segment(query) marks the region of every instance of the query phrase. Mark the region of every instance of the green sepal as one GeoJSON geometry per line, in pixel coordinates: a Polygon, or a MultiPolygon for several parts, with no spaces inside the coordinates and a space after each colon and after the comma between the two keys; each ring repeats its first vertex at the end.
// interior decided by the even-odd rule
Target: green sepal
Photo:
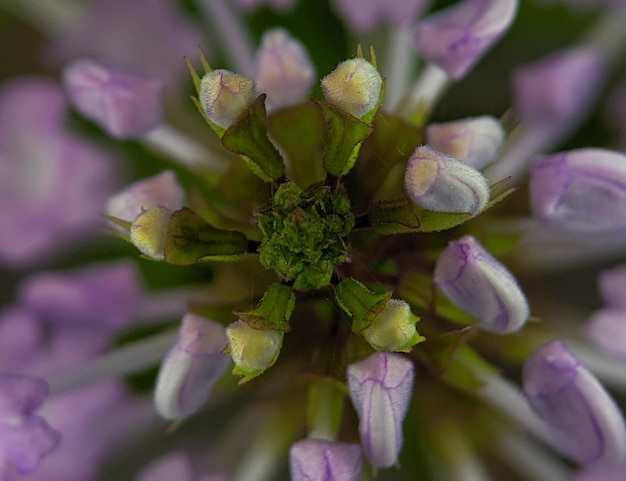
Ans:
{"type": "Polygon", "coordinates": [[[272,330],[287,332],[290,330],[289,320],[295,305],[296,296],[293,291],[289,286],[277,283],[273,283],[268,289],[259,303],[256,308],[250,311],[235,313],[240,319],[244,321],[251,327],[255,329],[272,330]]]}
{"type": "Polygon", "coordinates": [[[387,235],[421,232],[436,232],[446,230],[461,224],[473,217],[468,213],[446,213],[430,211],[412,203],[405,198],[391,200],[379,201],[372,206],[368,216],[370,224],[377,232],[387,235]]]}
{"type": "Polygon", "coordinates": [[[197,97],[191,96],[192,101],[201,115],[207,123],[220,139],[222,138],[226,130],[222,127],[219,126],[211,121],[206,114],[205,110],[200,101],[197,97]]]}
{"type": "Polygon", "coordinates": [[[116,235],[128,242],[131,242],[128,234],[130,231],[133,222],[127,221],[113,216],[107,215],[103,216],[109,221],[121,228],[124,231],[120,231],[116,229],[112,231],[116,235]]]}
{"type": "Polygon", "coordinates": [[[353,333],[359,335],[370,326],[383,309],[391,297],[392,293],[388,291],[381,294],[372,293],[361,283],[351,278],[345,278],[335,287],[335,296],[337,301],[340,306],[348,315],[352,321],[352,329],[353,333]]]}
{"type": "Polygon", "coordinates": [[[267,118],[265,104],[266,94],[261,94],[237,119],[224,133],[222,140],[223,145],[229,150],[244,156],[257,168],[252,168],[253,172],[266,182],[276,180],[283,176],[285,168],[282,157],[268,137],[267,128],[267,118]]]}
{"type": "Polygon", "coordinates": [[[168,228],[165,252],[165,261],[170,264],[187,265],[210,261],[230,261],[239,259],[247,254],[248,246],[248,240],[245,235],[237,231],[223,230],[214,227],[189,208],[184,207],[172,214],[168,228]]]}
{"type": "Polygon", "coordinates": [[[345,399],[349,393],[345,384],[338,381],[332,378],[315,378],[309,386],[307,404],[307,420],[309,436],[314,438],[331,439],[336,439],[341,425],[345,399]]]}
{"type": "Polygon", "coordinates": [[[322,159],[323,166],[328,173],[338,177],[347,174],[355,164],[360,148],[361,143],[372,133],[373,127],[344,111],[331,103],[324,100],[314,100],[319,106],[326,122],[325,146],[322,159]]]}

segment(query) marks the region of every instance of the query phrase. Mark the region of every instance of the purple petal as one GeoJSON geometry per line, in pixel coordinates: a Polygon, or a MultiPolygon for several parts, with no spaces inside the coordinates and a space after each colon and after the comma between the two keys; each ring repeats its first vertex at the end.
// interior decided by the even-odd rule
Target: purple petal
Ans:
{"type": "Polygon", "coordinates": [[[626,264],[624,264],[601,272],[598,278],[599,290],[603,300],[608,306],[622,309],[626,309],[626,264]]]}
{"type": "Polygon", "coordinates": [[[599,347],[611,355],[626,360],[626,309],[607,308],[597,311],[593,314],[585,326],[584,330],[588,338],[599,347]]]}
{"type": "Polygon", "coordinates": [[[358,481],[362,466],[361,451],[359,445],[312,439],[307,439],[296,443],[291,447],[290,454],[291,481],[358,481]]]}
{"type": "Polygon", "coordinates": [[[335,0],[334,4],[337,11],[353,30],[360,32],[366,32],[373,29],[382,23],[388,23],[394,25],[412,21],[429,6],[431,0],[335,0]]]}
{"type": "Polygon", "coordinates": [[[193,481],[189,462],[183,453],[175,452],[158,459],[152,462],[139,473],[136,479],[140,481],[193,481]]]}

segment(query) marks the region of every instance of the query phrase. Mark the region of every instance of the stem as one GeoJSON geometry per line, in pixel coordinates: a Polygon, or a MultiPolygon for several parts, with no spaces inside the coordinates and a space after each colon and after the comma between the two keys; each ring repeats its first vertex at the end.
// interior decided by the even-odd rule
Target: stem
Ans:
{"type": "Polygon", "coordinates": [[[241,22],[240,17],[234,14],[228,2],[223,0],[199,0],[199,6],[204,9],[205,17],[210,24],[210,27],[216,31],[216,38],[221,44],[226,56],[231,63],[234,70],[243,75],[250,77],[254,76],[255,72],[254,61],[254,51],[252,39],[244,24],[241,22]]]}
{"type": "Polygon", "coordinates": [[[218,157],[211,152],[203,145],[172,126],[165,124],[161,124],[147,133],[142,138],[143,142],[148,146],[172,158],[178,164],[195,171],[199,168],[224,169],[225,167],[224,163],[218,161],[218,157]]]}
{"type": "Polygon", "coordinates": [[[409,22],[404,22],[400,25],[390,27],[390,31],[387,43],[385,73],[386,80],[385,97],[388,109],[393,110],[398,108],[402,95],[409,90],[410,82],[417,64],[417,57],[412,47],[413,31],[409,22]]]}
{"type": "Polygon", "coordinates": [[[139,307],[134,316],[136,323],[153,324],[178,318],[185,314],[189,309],[189,304],[195,301],[207,302],[218,299],[212,299],[213,295],[209,290],[195,287],[182,287],[173,289],[165,289],[149,292],[139,303],[139,307]]]}
{"type": "Polygon", "coordinates": [[[446,455],[450,461],[448,466],[450,471],[450,479],[457,481],[489,481],[492,479],[474,452],[467,439],[456,429],[450,427],[444,429],[443,433],[445,440],[446,455]]]}
{"type": "Polygon", "coordinates": [[[78,22],[83,13],[86,8],[87,3],[68,0],[0,0],[0,6],[10,12],[19,17],[29,24],[47,35],[54,35],[69,29],[78,22]]]}
{"type": "Polygon", "coordinates": [[[398,108],[398,113],[409,120],[413,120],[416,115],[419,115],[420,125],[424,123],[424,121],[428,116],[441,96],[451,83],[447,74],[440,68],[432,64],[428,64],[416,81],[405,102],[398,108]]]}
{"type": "Polygon", "coordinates": [[[312,382],[309,388],[308,407],[309,438],[320,439],[334,441],[337,437],[341,422],[343,410],[345,394],[337,382],[331,379],[322,379],[312,382]]]}
{"type": "Polygon", "coordinates": [[[621,7],[609,8],[603,9],[607,12],[602,16],[585,37],[584,43],[589,45],[601,51],[609,64],[613,65],[620,64],[623,59],[623,54],[626,49],[626,30],[623,25],[626,25],[626,7],[621,7]]]}
{"type": "Polygon", "coordinates": [[[107,380],[138,372],[159,363],[171,347],[178,335],[178,331],[170,331],[130,344],[109,352],[99,357],[77,366],[70,370],[52,375],[47,379],[51,394],[56,395],[69,391],[74,390],[107,380]]]}

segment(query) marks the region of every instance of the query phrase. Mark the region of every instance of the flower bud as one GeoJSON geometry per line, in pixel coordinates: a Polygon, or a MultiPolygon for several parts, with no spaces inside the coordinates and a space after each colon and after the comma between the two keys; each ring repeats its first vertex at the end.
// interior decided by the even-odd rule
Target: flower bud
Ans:
{"type": "Polygon", "coordinates": [[[443,69],[450,78],[457,80],[463,77],[478,61],[494,43],[500,39],[508,29],[514,19],[517,9],[518,0],[465,0],[418,21],[415,37],[415,45],[418,51],[425,59],[443,69]]]}
{"type": "Polygon", "coordinates": [[[378,105],[382,90],[383,83],[380,74],[373,65],[363,58],[353,58],[340,63],[335,70],[322,79],[321,86],[326,100],[334,104],[355,117],[361,118],[372,111],[378,105]]]}
{"type": "Polygon", "coordinates": [[[278,357],[282,344],[284,333],[276,330],[253,329],[244,322],[240,320],[229,325],[226,330],[229,343],[230,352],[235,365],[233,373],[245,376],[243,380],[248,380],[259,375],[274,364],[278,357]]]}
{"type": "Polygon", "coordinates": [[[359,432],[364,453],[375,467],[389,467],[396,462],[403,443],[402,424],[407,412],[413,388],[414,368],[412,362],[400,355],[383,352],[373,354],[363,361],[348,366],[347,375],[351,399],[359,417],[359,432]]]}
{"type": "Polygon", "coordinates": [[[172,211],[164,207],[157,206],[142,212],[133,222],[130,229],[130,240],[142,253],[151,258],[157,260],[162,260],[164,259],[167,236],[170,219],[172,215],[172,211]]]}
{"type": "Polygon", "coordinates": [[[561,122],[569,123],[586,113],[604,79],[607,69],[598,51],[585,47],[559,52],[532,64],[520,67],[514,72],[513,86],[516,110],[525,121],[555,124],[561,122]]]}
{"type": "Polygon", "coordinates": [[[185,200],[185,193],[174,172],[170,170],[166,170],[158,175],[135,182],[109,199],[106,208],[106,213],[111,216],[131,222],[144,210],[157,206],[161,206],[173,210],[177,210],[183,207],[185,200]]]}
{"type": "Polygon", "coordinates": [[[626,228],[626,155],[601,149],[581,149],[535,158],[531,170],[529,187],[531,204],[533,214],[540,219],[565,230],[578,233],[596,233],[620,231],[626,228]]]}
{"type": "Polygon", "coordinates": [[[56,431],[42,418],[33,413],[43,402],[48,394],[48,386],[42,379],[5,372],[0,372],[0,479],[4,479],[5,472],[25,474],[34,471],[42,459],[56,448],[62,435],[56,431]]]}
{"type": "Polygon", "coordinates": [[[307,99],[309,91],[313,83],[315,75],[315,69],[303,45],[291,36],[283,29],[278,28],[266,32],[261,39],[261,46],[257,54],[257,63],[256,88],[257,92],[267,94],[267,103],[269,108],[279,108],[297,104],[307,99]]]}
{"type": "Polygon", "coordinates": [[[455,305],[476,317],[484,329],[501,334],[507,334],[519,330],[529,317],[529,309],[526,299],[513,275],[498,261],[494,258],[471,236],[466,236],[458,240],[451,242],[438,258],[434,271],[434,282],[455,305]]]}
{"type": "Polygon", "coordinates": [[[603,300],[608,305],[612,307],[626,310],[626,264],[621,265],[601,272],[598,278],[599,290],[603,300]]]}
{"type": "Polygon", "coordinates": [[[566,455],[583,464],[602,463],[615,463],[623,459],[626,452],[626,431],[621,413],[609,395],[593,375],[579,364],[578,360],[564,348],[561,342],[555,341],[543,346],[530,356],[524,365],[523,374],[523,388],[529,404],[536,413],[551,429],[551,434],[555,447],[566,455]]]}
{"type": "Polygon", "coordinates": [[[472,167],[449,156],[434,150],[426,146],[419,146],[408,160],[405,176],[405,188],[407,193],[415,203],[426,209],[438,212],[477,214],[484,209],[488,201],[490,193],[486,178],[478,171],[472,167]]]}
{"type": "Polygon", "coordinates": [[[291,481],[358,481],[362,467],[362,457],[359,445],[312,439],[307,439],[295,443],[290,450],[290,459],[291,481]]]}
{"type": "Polygon", "coordinates": [[[590,340],[604,351],[613,356],[626,360],[626,309],[607,308],[595,312],[588,321],[584,329],[587,336],[590,340]]]}
{"type": "Polygon", "coordinates": [[[193,414],[204,405],[208,399],[213,385],[227,370],[230,363],[230,357],[222,352],[228,343],[224,326],[194,314],[186,314],[182,321],[178,338],[161,364],[156,384],[154,399],[156,409],[163,418],[170,419],[175,419],[193,414]]]}
{"type": "Polygon", "coordinates": [[[411,311],[410,306],[406,302],[396,299],[390,299],[380,313],[374,320],[370,326],[363,331],[363,335],[369,344],[377,350],[397,352],[409,352],[414,345],[424,340],[417,332],[415,325],[418,319],[411,311]]]}
{"type": "Polygon", "coordinates": [[[222,69],[209,72],[202,78],[199,99],[209,120],[220,127],[226,129],[254,102],[256,95],[253,81],[240,75],[222,69]]]}
{"type": "Polygon", "coordinates": [[[63,72],[63,79],[70,101],[81,114],[97,123],[114,138],[123,139],[137,137],[145,133],[160,123],[162,116],[162,97],[164,85],[160,79],[139,77],[88,59],[78,59],[69,64],[63,72]]]}
{"type": "Polygon", "coordinates": [[[431,147],[479,170],[486,166],[494,157],[502,142],[505,134],[502,125],[494,117],[483,116],[438,124],[430,124],[426,129],[426,142],[431,147]]]}

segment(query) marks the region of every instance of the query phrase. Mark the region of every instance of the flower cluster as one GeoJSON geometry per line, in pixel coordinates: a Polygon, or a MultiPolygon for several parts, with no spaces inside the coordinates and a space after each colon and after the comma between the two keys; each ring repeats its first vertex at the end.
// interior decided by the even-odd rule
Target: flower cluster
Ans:
{"type": "MultiPolygon", "coordinates": [[[[88,481],[105,478],[196,481],[354,481],[374,479],[485,480],[596,481],[626,477],[626,427],[620,408],[604,385],[625,388],[626,271],[622,265],[600,273],[599,284],[605,307],[587,316],[571,314],[534,284],[541,270],[607,257],[626,243],[626,154],[608,147],[562,146],[590,112],[626,45],[624,2],[610,2],[585,21],[599,23],[570,48],[514,70],[510,108],[497,119],[489,108],[457,116],[444,94],[461,86],[521,17],[517,11],[577,11],[514,0],[458,0],[445,8],[424,0],[236,1],[100,0],[71,7],[64,0],[0,2],[0,7],[44,30],[49,39],[44,52],[58,79],[15,78],[0,87],[0,260],[19,281],[0,313],[0,480],[88,481]],[[302,14],[309,25],[312,11],[354,41],[349,55],[326,52],[321,25],[316,30],[318,45],[300,40],[284,27],[302,14]],[[249,27],[269,21],[279,25],[254,36],[249,27]],[[124,163],[134,166],[132,180],[124,179],[124,163]]],[[[612,108],[612,119],[624,118],[624,108],[612,108]]]]}

